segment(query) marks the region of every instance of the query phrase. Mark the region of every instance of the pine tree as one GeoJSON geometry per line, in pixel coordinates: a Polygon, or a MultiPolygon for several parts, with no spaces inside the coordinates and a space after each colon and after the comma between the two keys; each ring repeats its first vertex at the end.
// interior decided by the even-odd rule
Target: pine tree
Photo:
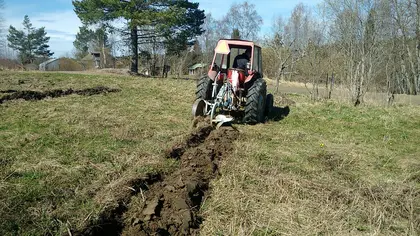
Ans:
{"type": "Polygon", "coordinates": [[[234,28],[231,36],[232,39],[240,39],[241,38],[239,29],[235,28],[235,30],[234,28]]]}
{"type": "Polygon", "coordinates": [[[45,58],[49,58],[54,54],[49,49],[48,43],[50,38],[46,36],[47,34],[44,27],[37,29],[31,23],[29,18],[26,14],[23,22],[24,30],[18,30],[12,26],[9,27],[9,34],[7,37],[8,42],[9,42],[8,46],[13,49],[19,51],[19,57],[22,63],[26,64],[29,63],[33,63],[37,57],[45,58]]]}
{"type": "Polygon", "coordinates": [[[105,27],[101,27],[94,30],[90,29],[87,25],[83,25],[85,26],[79,27],[79,31],[76,36],[76,38],[73,44],[77,51],[76,56],[78,58],[82,58],[88,55],[89,51],[93,51],[100,50],[102,51],[110,46],[109,43],[108,33],[106,32],[105,27]]]}
{"type": "Polygon", "coordinates": [[[176,44],[176,46],[170,48],[176,51],[185,48],[185,44],[196,36],[202,33],[201,26],[205,20],[204,11],[198,9],[198,3],[194,3],[184,0],[157,0],[153,1],[135,0],[126,1],[116,0],[99,1],[97,0],[72,0],[75,7],[75,11],[79,18],[86,24],[107,23],[113,20],[122,18],[127,19],[129,32],[120,33],[124,36],[129,35],[130,39],[131,56],[132,60],[131,65],[131,73],[138,73],[138,44],[143,43],[159,42],[171,47],[175,42],[182,42],[183,45],[176,44]]]}

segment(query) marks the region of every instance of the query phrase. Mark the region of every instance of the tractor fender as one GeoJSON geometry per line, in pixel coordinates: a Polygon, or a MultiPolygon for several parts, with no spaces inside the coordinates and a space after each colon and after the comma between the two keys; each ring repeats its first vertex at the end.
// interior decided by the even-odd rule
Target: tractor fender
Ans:
{"type": "Polygon", "coordinates": [[[250,89],[249,88],[253,83],[255,81],[258,79],[264,79],[257,76],[255,75],[257,74],[252,74],[254,75],[249,75],[246,79],[244,83],[246,89],[250,89]]]}
{"type": "Polygon", "coordinates": [[[255,74],[252,74],[246,77],[248,78],[245,79],[245,83],[247,83],[251,81],[253,79],[254,75],[255,74]]]}
{"type": "Polygon", "coordinates": [[[247,83],[251,81],[253,81],[254,78],[262,78],[261,74],[258,72],[249,70],[249,71],[248,75],[249,74],[245,80],[245,83],[247,83]]]}
{"type": "Polygon", "coordinates": [[[217,71],[210,70],[208,73],[208,77],[212,80],[214,81],[214,80],[217,75],[217,71]]]}

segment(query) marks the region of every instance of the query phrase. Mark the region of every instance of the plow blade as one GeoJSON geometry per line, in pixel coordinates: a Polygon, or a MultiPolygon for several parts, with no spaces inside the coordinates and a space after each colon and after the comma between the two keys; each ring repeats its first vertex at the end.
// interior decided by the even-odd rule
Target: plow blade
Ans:
{"type": "Polygon", "coordinates": [[[217,129],[221,127],[222,125],[227,124],[233,121],[234,119],[232,117],[228,117],[224,115],[219,114],[219,115],[216,116],[215,119],[212,120],[212,123],[218,124],[216,126],[217,129]]]}
{"type": "Polygon", "coordinates": [[[198,117],[204,117],[210,115],[210,121],[212,125],[215,124],[217,129],[225,124],[231,123],[234,119],[233,117],[228,116],[221,114],[219,114],[214,117],[217,104],[215,104],[209,103],[202,99],[197,99],[194,103],[192,107],[192,114],[193,118],[198,117]]]}

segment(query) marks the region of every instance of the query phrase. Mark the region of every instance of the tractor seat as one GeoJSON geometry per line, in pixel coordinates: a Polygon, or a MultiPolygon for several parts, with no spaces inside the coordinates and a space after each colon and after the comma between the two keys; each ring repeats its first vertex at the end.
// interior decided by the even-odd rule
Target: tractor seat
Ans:
{"type": "Polygon", "coordinates": [[[230,80],[235,79],[235,80],[237,79],[240,84],[243,84],[246,78],[245,70],[236,68],[229,68],[228,71],[227,76],[230,80]],[[233,78],[234,77],[236,78],[233,78]]]}

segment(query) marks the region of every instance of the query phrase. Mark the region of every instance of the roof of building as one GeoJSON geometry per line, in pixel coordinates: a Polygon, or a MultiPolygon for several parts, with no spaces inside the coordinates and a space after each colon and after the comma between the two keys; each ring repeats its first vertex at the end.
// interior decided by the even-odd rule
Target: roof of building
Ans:
{"type": "Polygon", "coordinates": [[[81,59],[81,61],[93,61],[94,60],[94,56],[90,54],[87,54],[86,56],[81,59]]]}
{"type": "Polygon", "coordinates": [[[59,60],[59,58],[53,58],[55,59],[51,59],[44,62],[39,65],[47,65],[55,61],[59,60]]]}
{"type": "Polygon", "coordinates": [[[198,68],[202,68],[207,66],[207,64],[202,63],[198,63],[196,64],[195,64],[190,67],[189,66],[189,70],[194,70],[198,68]]]}

